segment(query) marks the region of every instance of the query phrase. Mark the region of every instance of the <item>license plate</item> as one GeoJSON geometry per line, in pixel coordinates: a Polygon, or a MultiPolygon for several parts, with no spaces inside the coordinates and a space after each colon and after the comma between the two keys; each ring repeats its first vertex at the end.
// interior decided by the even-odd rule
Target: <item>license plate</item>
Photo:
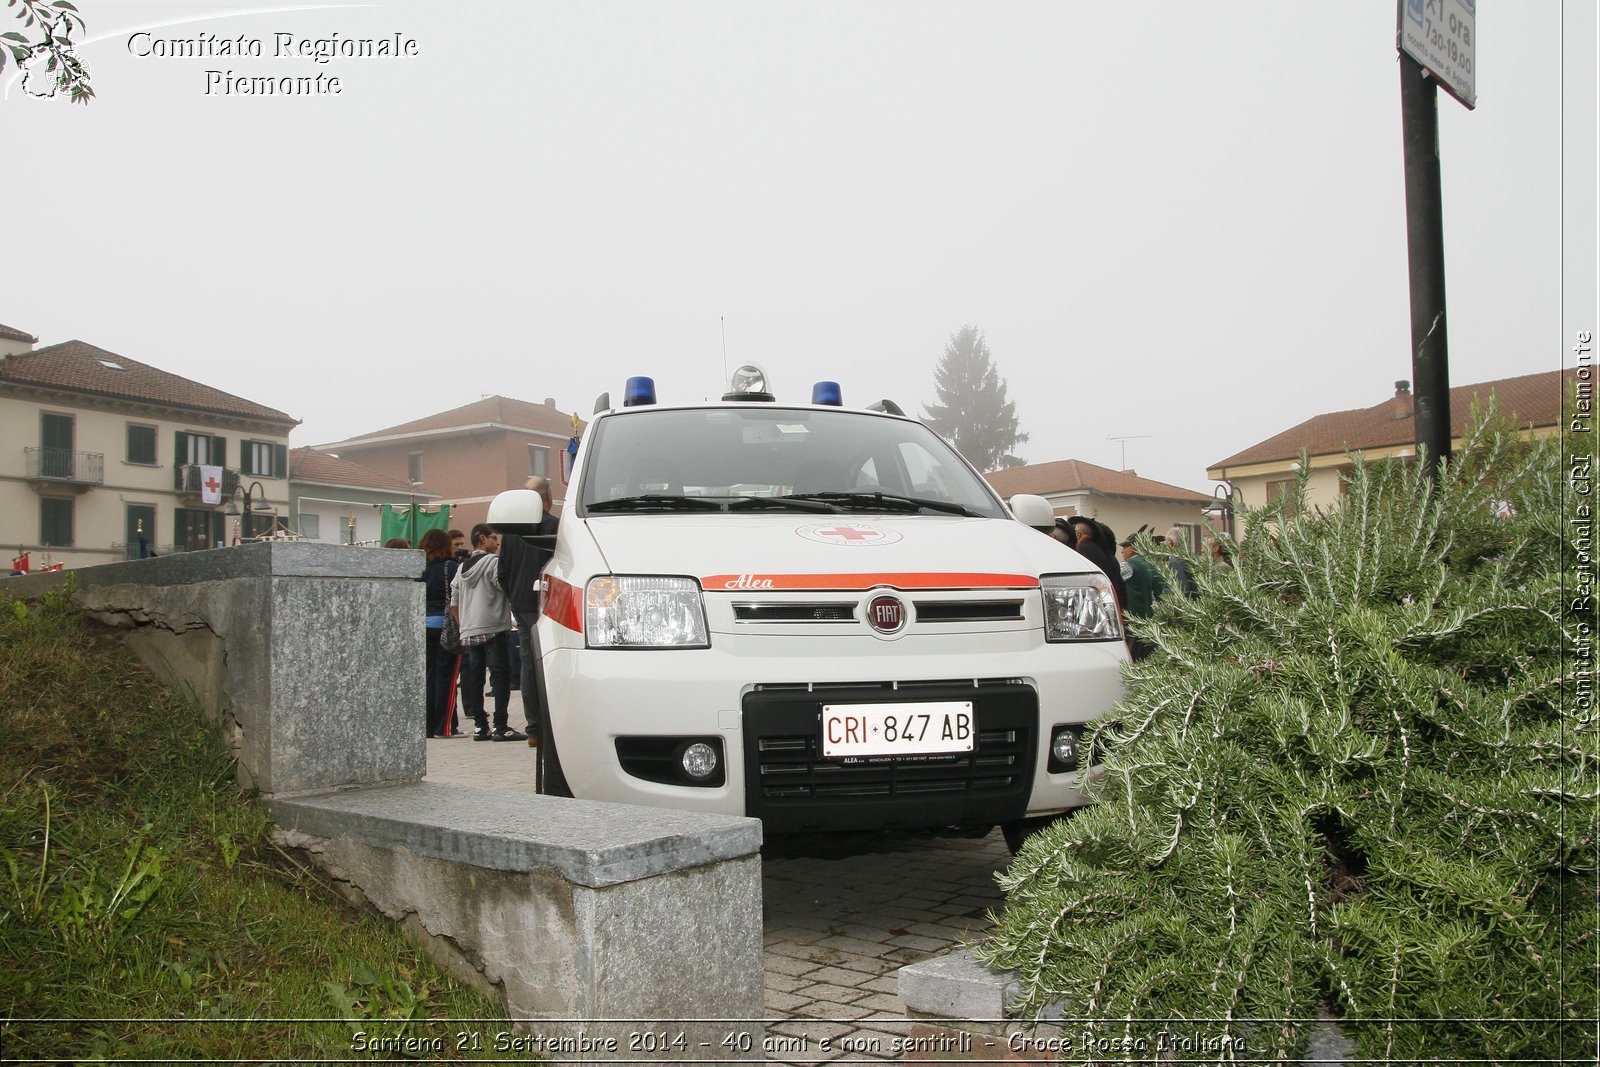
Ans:
{"type": "Polygon", "coordinates": [[[822,751],[825,758],[949,754],[970,752],[974,749],[975,735],[972,702],[915,702],[911,703],[822,705],[822,751]]]}

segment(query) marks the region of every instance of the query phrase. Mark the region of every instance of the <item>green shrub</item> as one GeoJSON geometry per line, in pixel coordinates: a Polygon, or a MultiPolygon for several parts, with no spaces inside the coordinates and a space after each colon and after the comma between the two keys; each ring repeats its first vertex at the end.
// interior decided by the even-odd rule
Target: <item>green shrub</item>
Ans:
{"type": "Polygon", "coordinates": [[[500,1007],[433,965],[389,919],[346,903],[326,880],[274,846],[262,807],[237,786],[232,757],[216,729],[135,663],[120,642],[80,618],[60,594],[27,604],[0,593],[0,959],[0,1050],[22,1059],[245,1062],[270,1056],[283,1063],[351,1055],[357,1036],[441,1040],[446,1059],[491,1058],[488,1050],[456,1048],[466,1020],[504,1020],[500,1007]]]}
{"type": "Polygon", "coordinates": [[[1556,439],[1530,445],[1489,416],[1430,488],[1415,464],[1356,462],[1339,507],[1305,514],[1303,460],[1295,519],[1274,508],[1249,514],[1234,568],[1201,569],[1197,598],[1166,597],[1144,630],[1164,651],[1129,668],[1126,700],[1091,736],[1105,768],[1092,790],[1099,804],[1031,839],[1003,880],[1009,896],[985,958],[1019,973],[1024,1012],[1060,1000],[1076,1032],[1146,1042],[1133,1059],[1156,1059],[1166,1033],[1227,1059],[1226,1039],[1241,1041],[1252,1059],[1300,1057],[1313,1019],[1333,1014],[1367,1057],[1497,1061],[1593,1058],[1596,993],[1596,731],[1571,697],[1593,660],[1574,657],[1594,618],[1563,597],[1563,459],[1556,439]]]}

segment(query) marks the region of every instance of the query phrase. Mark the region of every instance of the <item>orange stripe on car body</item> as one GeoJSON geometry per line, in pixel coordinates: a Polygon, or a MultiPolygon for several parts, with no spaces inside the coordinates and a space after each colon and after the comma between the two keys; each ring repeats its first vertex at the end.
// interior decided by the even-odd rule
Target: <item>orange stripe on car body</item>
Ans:
{"type": "Polygon", "coordinates": [[[978,588],[1039,588],[1041,579],[1032,575],[953,572],[893,572],[887,573],[807,574],[732,574],[708,576],[701,579],[702,589],[709,591],[863,590],[884,586],[905,590],[965,589],[978,588]]]}

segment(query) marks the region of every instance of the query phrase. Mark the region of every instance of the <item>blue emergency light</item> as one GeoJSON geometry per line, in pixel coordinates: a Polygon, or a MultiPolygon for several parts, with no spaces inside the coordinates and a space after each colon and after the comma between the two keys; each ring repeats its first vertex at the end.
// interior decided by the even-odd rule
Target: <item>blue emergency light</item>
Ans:
{"type": "Polygon", "coordinates": [[[627,407],[647,405],[652,405],[656,403],[656,393],[653,379],[646,376],[636,376],[626,379],[623,406],[627,407]]]}
{"type": "Polygon", "coordinates": [[[842,389],[837,381],[817,381],[813,387],[811,402],[815,405],[842,406],[842,389]]]}

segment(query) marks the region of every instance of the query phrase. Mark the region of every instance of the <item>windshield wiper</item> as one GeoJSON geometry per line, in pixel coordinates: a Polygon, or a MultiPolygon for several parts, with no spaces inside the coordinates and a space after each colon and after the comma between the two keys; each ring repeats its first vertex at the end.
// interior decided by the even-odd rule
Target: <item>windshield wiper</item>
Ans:
{"type": "Polygon", "coordinates": [[[716,500],[707,498],[664,494],[642,494],[599,501],[585,505],[586,510],[590,512],[660,510],[698,510],[721,511],[725,506],[716,500]]]}
{"type": "Polygon", "coordinates": [[[786,495],[773,497],[741,497],[729,502],[727,510],[756,510],[768,508],[775,508],[816,512],[837,513],[844,510],[836,504],[803,496],[786,495]]]}
{"type": "Polygon", "coordinates": [[[877,508],[883,510],[929,510],[978,518],[977,513],[958,503],[941,500],[875,492],[830,492],[794,495],[785,499],[803,499],[833,503],[845,508],[877,508]]]}

